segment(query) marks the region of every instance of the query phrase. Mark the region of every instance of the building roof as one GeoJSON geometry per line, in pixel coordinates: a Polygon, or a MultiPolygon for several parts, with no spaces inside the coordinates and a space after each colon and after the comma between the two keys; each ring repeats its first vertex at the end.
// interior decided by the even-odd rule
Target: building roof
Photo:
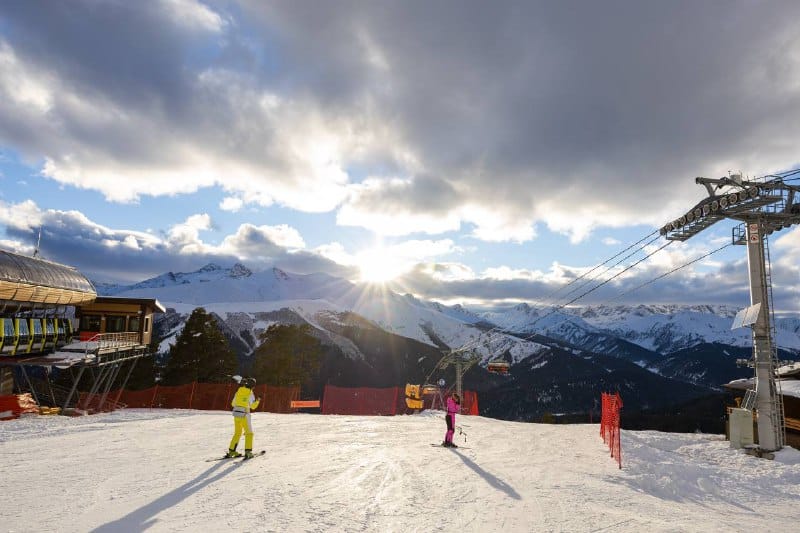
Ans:
{"type": "Polygon", "coordinates": [[[26,256],[0,250],[0,300],[13,302],[58,305],[79,305],[93,301],[96,297],[96,291],[91,282],[75,268],[38,258],[26,256]]]}
{"type": "Polygon", "coordinates": [[[164,313],[167,311],[158,300],[153,298],[134,298],[124,297],[102,296],[97,296],[92,304],[99,306],[105,304],[115,304],[138,305],[143,305],[152,309],[156,312],[164,313]]]}
{"type": "MultiPolygon", "coordinates": [[[[800,398],[800,379],[778,379],[777,381],[782,395],[800,398]]],[[[724,385],[725,388],[731,391],[744,391],[748,389],[754,389],[755,385],[754,378],[747,378],[732,381],[724,385]]]]}

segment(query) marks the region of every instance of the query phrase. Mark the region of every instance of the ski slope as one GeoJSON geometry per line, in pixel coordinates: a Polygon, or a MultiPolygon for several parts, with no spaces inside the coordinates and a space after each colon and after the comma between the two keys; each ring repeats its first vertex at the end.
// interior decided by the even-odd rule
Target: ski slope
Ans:
{"type": "Polygon", "coordinates": [[[141,409],[78,418],[33,417],[0,423],[0,440],[2,507],[0,530],[9,532],[258,531],[303,532],[521,532],[796,531],[800,498],[800,452],[789,447],[777,453],[774,461],[755,458],[733,449],[718,435],[622,431],[623,467],[620,471],[598,434],[598,425],[549,425],[508,422],[480,417],[458,417],[464,433],[456,437],[457,451],[429,446],[442,440],[445,426],[441,412],[391,418],[254,413],[255,449],[266,449],[266,456],[249,461],[205,461],[224,452],[232,432],[231,416],[224,412],[141,409]]]}

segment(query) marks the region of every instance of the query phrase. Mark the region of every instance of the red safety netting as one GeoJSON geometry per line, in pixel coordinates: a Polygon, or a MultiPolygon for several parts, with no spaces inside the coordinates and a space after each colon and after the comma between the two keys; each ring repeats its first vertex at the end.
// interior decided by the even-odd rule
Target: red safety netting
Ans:
{"type": "Polygon", "coordinates": [[[110,412],[126,406],[116,403],[116,392],[109,392],[104,399],[102,393],[90,394],[86,392],[80,392],[77,407],[79,409],[89,413],[104,412],[110,412]]]}
{"type": "Polygon", "coordinates": [[[399,398],[404,396],[399,387],[381,388],[369,388],[365,387],[353,388],[342,388],[326,384],[324,392],[321,410],[322,414],[363,415],[396,415],[398,411],[398,404],[399,398]]]}
{"type": "MultiPolygon", "coordinates": [[[[109,398],[115,398],[119,394],[119,402],[131,407],[146,408],[173,408],[207,410],[229,410],[231,406],[231,400],[238,387],[235,383],[227,384],[191,383],[186,385],[174,386],[156,386],[149,389],[138,391],[130,391],[126,390],[109,393],[109,398]]],[[[290,407],[292,400],[298,400],[300,391],[298,387],[279,387],[264,385],[257,385],[253,391],[256,397],[261,397],[261,402],[255,411],[262,412],[287,413],[297,411],[290,407]]]]}
{"type": "Polygon", "coordinates": [[[157,387],[153,387],[148,389],[133,391],[127,390],[117,391],[115,394],[119,395],[119,401],[128,407],[133,408],[151,408],[155,400],[155,395],[157,391],[157,387]]]}
{"type": "MultiPolygon", "coordinates": [[[[231,408],[230,401],[238,386],[236,383],[224,384],[196,383],[192,389],[191,396],[188,401],[189,408],[201,410],[227,410],[231,408]]],[[[256,392],[256,396],[260,395],[256,392]]]]}
{"type": "MultiPolygon", "coordinates": [[[[297,412],[298,408],[291,408],[291,401],[299,400],[300,392],[300,386],[286,387],[282,387],[263,385],[257,385],[254,390],[255,396],[262,398],[256,411],[260,412],[287,413],[297,412]]],[[[227,405],[230,406],[230,400],[227,405]]]]}
{"type": "MultiPolygon", "coordinates": [[[[407,407],[404,391],[400,387],[380,388],[348,388],[326,385],[324,392],[321,411],[322,414],[363,415],[393,415],[410,414],[416,411],[407,407]]],[[[478,415],[478,398],[477,393],[470,391],[464,391],[464,398],[462,402],[462,413],[469,415],[478,415]]],[[[423,400],[425,410],[431,408],[430,396],[424,396],[423,400]]]]}
{"type": "Polygon", "coordinates": [[[620,469],[622,464],[621,455],[620,426],[620,412],[623,405],[619,392],[613,394],[601,393],[602,405],[602,412],[600,429],[600,433],[604,442],[608,445],[611,452],[611,457],[616,459],[620,469]]]}
{"type": "Polygon", "coordinates": [[[0,395],[0,420],[10,420],[19,417],[22,411],[16,395],[0,395]]]}
{"type": "Polygon", "coordinates": [[[467,415],[473,415],[477,416],[479,414],[478,405],[478,396],[476,392],[470,391],[464,391],[463,394],[464,396],[461,403],[461,413],[467,415]]]}

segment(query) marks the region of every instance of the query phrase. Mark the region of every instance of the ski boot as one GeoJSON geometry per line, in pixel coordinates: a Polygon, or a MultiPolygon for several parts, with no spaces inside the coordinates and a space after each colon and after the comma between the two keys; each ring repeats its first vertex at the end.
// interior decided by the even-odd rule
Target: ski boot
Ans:
{"type": "Polygon", "coordinates": [[[224,456],[227,458],[235,458],[240,457],[243,455],[234,449],[229,449],[226,455],[224,456]]]}
{"type": "Polygon", "coordinates": [[[246,460],[250,459],[254,457],[252,450],[246,448],[244,456],[244,460],[246,460]]]}

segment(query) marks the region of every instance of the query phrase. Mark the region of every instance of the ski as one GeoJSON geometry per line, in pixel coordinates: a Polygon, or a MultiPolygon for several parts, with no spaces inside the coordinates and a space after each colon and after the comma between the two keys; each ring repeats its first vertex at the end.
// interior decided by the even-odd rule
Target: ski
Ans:
{"type": "MultiPolygon", "coordinates": [[[[206,462],[211,462],[227,460],[234,459],[238,459],[245,460],[243,455],[232,457],[224,456],[210,459],[206,459],[206,462]]],[[[253,457],[254,458],[258,457],[266,453],[265,449],[255,453],[253,457]]]]}
{"type": "Polygon", "coordinates": [[[430,446],[435,447],[445,448],[452,449],[470,449],[469,447],[458,445],[454,448],[448,447],[441,444],[437,444],[431,443],[430,446]]]}
{"type": "Polygon", "coordinates": [[[255,452],[253,456],[254,457],[249,458],[249,459],[245,457],[241,457],[241,462],[244,462],[250,459],[254,459],[263,456],[266,452],[266,450],[260,450],[262,451],[255,452]]]}

